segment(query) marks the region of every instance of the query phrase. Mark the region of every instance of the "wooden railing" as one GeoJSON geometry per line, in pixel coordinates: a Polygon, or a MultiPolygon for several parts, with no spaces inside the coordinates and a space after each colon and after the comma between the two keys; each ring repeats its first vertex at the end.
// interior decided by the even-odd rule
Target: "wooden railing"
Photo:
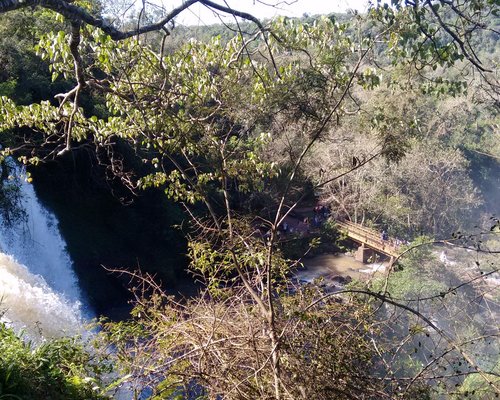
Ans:
{"type": "Polygon", "coordinates": [[[342,231],[344,231],[349,238],[357,242],[373,249],[376,251],[395,258],[399,256],[399,246],[396,245],[394,240],[390,238],[387,240],[382,240],[380,233],[371,229],[349,221],[337,221],[337,226],[339,226],[342,231]]]}

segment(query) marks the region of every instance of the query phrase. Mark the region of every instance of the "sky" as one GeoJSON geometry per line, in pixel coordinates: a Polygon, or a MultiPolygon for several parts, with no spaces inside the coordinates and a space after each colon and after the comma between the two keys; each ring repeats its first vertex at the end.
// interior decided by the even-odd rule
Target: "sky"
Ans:
{"type": "MultiPolygon", "coordinates": [[[[278,15],[285,15],[293,17],[298,17],[306,13],[310,15],[321,14],[328,14],[334,12],[344,12],[350,9],[355,9],[359,11],[366,11],[368,0],[272,0],[216,0],[220,4],[227,4],[231,7],[239,11],[247,12],[259,18],[271,18],[278,15]]],[[[202,5],[194,5],[180,15],[177,19],[178,23],[190,25],[207,25],[217,23],[221,23],[219,17],[202,5]]],[[[163,0],[162,2],[166,9],[170,9],[174,6],[182,3],[182,0],[163,0]]]]}

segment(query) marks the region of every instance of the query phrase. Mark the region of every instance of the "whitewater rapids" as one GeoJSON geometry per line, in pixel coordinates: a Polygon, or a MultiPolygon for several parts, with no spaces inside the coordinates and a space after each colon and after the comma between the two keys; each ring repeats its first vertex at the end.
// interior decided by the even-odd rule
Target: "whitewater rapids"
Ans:
{"type": "Polygon", "coordinates": [[[17,331],[23,330],[25,337],[31,340],[58,337],[80,333],[83,329],[83,321],[92,314],[85,305],[72,262],[66,250],[66,244],[59,231],[57,218],[40,203],[32,185],[26,181],[25,172],[11,161],[13,173],[9,181],[3,182],[4,185],[17,185],[19,189],[18,207],[24,211],[24,217],[10,224],[0,214],[0,319],[17,331]]]}
{"type": "Polygon", "coordinates": [[[43,278],[30,272],[27,267],[15,261],[12,256],[0,253],[0,312],[2,316],[2,321],[12,328],[17,332],[24,330],[27,337],[32,340],[36,340],[40,337],[49,338],[78,334],[82,325],[81,306],[80,302],[72,302],[50,288],[43,278]]]}

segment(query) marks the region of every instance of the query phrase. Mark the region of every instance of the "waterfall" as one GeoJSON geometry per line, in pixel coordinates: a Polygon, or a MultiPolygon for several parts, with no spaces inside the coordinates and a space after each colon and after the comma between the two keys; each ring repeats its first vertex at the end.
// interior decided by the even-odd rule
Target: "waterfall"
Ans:
{"type": "Polygon", "coordinates": [[[78,333],[81,325],[82,318],[79,302],[73,302],[51,288],[42,277],[31,272],[24,265],[17,263],[13,257],[0,253],[0,288],[2,316],[2,320],[17,331],[25,330],[27,338],[35,340],[41,335],[46,338],[62,336],[66,334],[72,335],[78,333]]]}
{"type": "Polygon", "coordinates": [[[20,212],[13,218],[7,218],[5,214],[0,215],[0,309],[2,320],[6,321],[16,329],[24,329],[28,338],[33,339],[41,335],[45,338],[77,333],[81,327],[84,316],[91,316],[88,307],[84,312],[82,304],[82,296],[71,260],[65,249],[65,243],[59,232],[57,218],[41,205],[37,198],[32,185],[26,181],[26,173],[9,159],[9,170],[13,173],[4,184],[4,191],[14,193],[15,202],[20,212]]]}

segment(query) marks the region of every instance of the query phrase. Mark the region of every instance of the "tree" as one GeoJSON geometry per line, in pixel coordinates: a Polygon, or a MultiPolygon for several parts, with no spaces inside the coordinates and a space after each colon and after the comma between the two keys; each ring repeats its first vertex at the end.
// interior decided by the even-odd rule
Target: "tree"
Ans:
{"type": "Polygon", "coordinates": [[[499,31],[494,21],[498,19],[498,7],[494,0],[465,2],[440,0],[432,1],[394,0],[391,7],[377,0],[378,7],[372,8],[373,16],[381,22],[383,27],[390,27],[386,32],[389,43],[389,50],[394,57],[391,61],[395,64],[399,63],[408,64],[414,67],[410,74],[425,74],[426,66],[436,71],[439,67],[450,68],[460,60],[464,60],[478,71],[491,91],[492,101],[498,98],[498,82],[493,74],[495,62],[487,56],[482,60],[476,51],[477,39],[490,34],[498,38],[499,31]]]}
{"type": "MultiPolygon", "coordinates": [[[[411,65],[416,65],[418,71],[427,66],[452,66],[456,60],[464,58],[480,71],[492,88],[496,87],[490,76],[484,75],[490,70],[482,66],[481,61],[474,52],[469,41],[483,31],[498,33],[490,26],[495,24],[490,17],[496,15],[497,9],[493,0],[469,2],[465,4],[441,1],[435,4],[428,1],[423,2],[397,1],[394,8],[379,5],[371,10],[375,21],[382,21],[378,38],[387,38],[395,64],[401,59],[411,60],[411,65]],[[450,22],[441,13],[457,18],[461,25],[450,22]],[[404,49],[411,49],[407,55],[404,49]]],[[[98,28],[113,40],[121,40],[149,32],[164,30],[168,37],[168,24],[173,22],[177,16],[197,2],[216,11],[245,19],[254,23],[262,35],[263,40],[267,41],[268,33],[260,21],[251,15],[208,0],[191,0],[170,11],[153,9],[153,15],[159,19],[152,22],[147,14],[148,10],[144,2],[137,23],[134,27],[128,30],[120,30],[100,14],[101,8],[94,3],[75,3],[62,0],[39,1],[7,1],[0,6],[0,13],[31,7],[39,7],[56,12],[67,21],[70,34],[48,37],[59,41],[58,47],[67,57],[71,57],[73,61],[71,68],[76,84],[72,90],[56,95],[61,104],[73,103],[73,111],[66,111],[74,118],[80,105],[82,91],[87,87],[99,91],[107,91],[106,85],[85,66],[85,60],[80,53],[81,28],[87,26],[98,28]],[[69,42],[65,49],[61,48],[63,38],[69,42]]],[[[58,140],[64,140],[66,146],[52,154],[56,154],[71,147],[73,124],[71,116],[65,123],[66,127],[64,135],[58,140]]]]}
{"type": "MultiPolygon", "coordinates": [[[[391,149],[392,155],[389,160],[380,158],[372,161],[369,168],[360,169],[321,188],[321,198],[330,204],[340,218],[347,218],[358,223],[372,223],[390,226],[391,234],[407,236],[424,233],[438,237],[466,227],[475,210],[481,202],[480,195],[469,177],[468,162],[461,151],[436,127],[452,124],[453,118],[444,118],[431,110],[439,109],[443,101],[420,93],[402,93],[397,90],[390,92],[382,88],[363,102],[363,111],[349,118],[336,131],[332,138],[313,150],[314,155],[307,169],[312,181],[318,181],[322,177],[316,173],[319,169],[343,171],[349,168],[354,161],[371,157],[383,148],[381,137],[385,142],[386,149],[391,149]],[[391,143],[397,148],[393,151],[391,143]]],[[[459,135],[458,129],[453,133],[459,135]]]]}

